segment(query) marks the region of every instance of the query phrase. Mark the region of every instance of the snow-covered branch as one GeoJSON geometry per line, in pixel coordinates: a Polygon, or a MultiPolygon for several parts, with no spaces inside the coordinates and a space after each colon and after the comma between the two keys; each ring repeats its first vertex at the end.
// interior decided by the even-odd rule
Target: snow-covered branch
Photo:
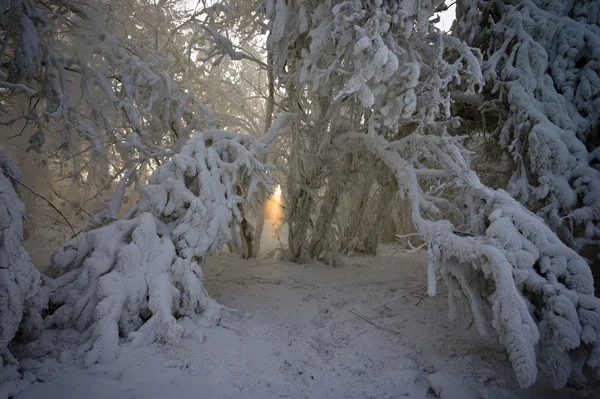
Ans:
{"type": "MultiPolygon", "coordinates": [[[[86,166],[75,171],[76,177],[89,176],[88,190],[96,183],[94,177],[108,175],[110,161],[137,177],[142,162],[160,162],[179,149],[192,134],[214,127],[216,123],[213,113],[195,97],[192,90],[185,90],[145,52],[133,50],[127,35],[122,35],[106,22],[112,16],[109,11],[94,2],[18,0],[13,2],[0,14],[0,30],[6,38],[2,44],[1,89],[4,103],[3,118],[12,124],[22,119],[50,138],[41,141],[35,149],[39,152],[50,153],[60,164],[68,164],[71,159],[75,170],[75,159],[90,159],[86,166]],[[19,93],[34,96],[26,111],[21,110],[26,102],[19,93]],[[59,138],[53,133],[56,128],[63,131],[59,138]],[[87,151],[79,152],[86,140],[87,151]],[[23,118],[13,118],[14,114],[20,114],[23,118]]],[[[118,209],[120,204],[110,203],[111,210],[118,209]]]]}
{"type": "Polygon", "coordinates": [[[484,56],[483,70],[489,93],[497,96],[482,105],[482,112],[496,112],[502,115],[498,126],[489,127],[500,146],[511,155],[515,163],[514,172],[506,190],[544,218],[553,229],[574,248],[580,249],[587,240],[600,236],[600,171],[590,155],[598,145],[597,134],[600,125],[597,110],[600,87],[599,52],[594,50],[600,40],[597,6],[593,1],[566,3],[559,0],[543,2],[530,0],[518,2],[465,0],[458,2],[456,32],[471,45],[480,46],[484,56]]]}

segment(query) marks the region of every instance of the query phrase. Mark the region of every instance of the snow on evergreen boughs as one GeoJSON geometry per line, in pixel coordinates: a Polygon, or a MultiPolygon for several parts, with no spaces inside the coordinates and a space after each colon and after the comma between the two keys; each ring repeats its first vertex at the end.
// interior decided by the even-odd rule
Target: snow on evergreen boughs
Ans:
{"type": "Polygon", "coordinates": [[[119,352],[119,337],[127,337],[136,345],[157,341],[174,343],[184,334],[196,334],[197,328],[187,328],[202,320],[213,322],[219,317],[219,307],[206,293],[202,284],[202,266],[208,256],[220,247],[236,238],[235,223],[241,219],[239,206],[244,199],[237,192],[238,187],[246,188],[249,197],[259,185],[270,191],[268,166],[261,161],[266,146],[289,120],[291,115],[283,115],[261,139],[255,141],[248,135],[217,130],[211,130],[195,135],[187,141],[181,150],[154,172],[131,219],[116,221],[107,226],[92,230],[67,242],[53,254],[52,271],[62,275],[54,280],[50,303],[57,308],[45,321],[48,327],[74,327],[86,337],[86,341],[80,348],[86,365],[114,361],[119,352]]]}
{"type": "Polygon", "coordinates": [[[508,186],[508,191],[544,218],[554,230],[576,248],[595,241],[600,234],[600,174],[597,151],[600,122],[597,110],[600,105],[600,28],[597,2],[591,1],[574,2],[529,0],[516,3],[501,1],[487,2],[465,0],[457,4],[457,34],[473,46],[481,46],[485,60],[483,66],[484,76],[492,92],[500,96],[500,103],[494,100],[483,105],[489,112],[500,105],[508,110],[508,116],[499,120],[499,144],[510,153],[516,163],[514,174],[508,186]]]}
{"type": "MultiPolygon", "coordinates": [[[[469,272],[464,269],[469,264],[478,264],[486,280],[492,277],[495,281],[495,291],[486,291],[484,280],[479,277],[480,283],[471,284],[477,290],[482,290],[478,296],[489,296],[493,312],[493,325],[510,354],[520,385],[527,386],[535,381],[535,363],[531,363],[533,352],[529,345],[536,342],[539,336],[539,344],[536,348],[539,369],[549,376],[555,387],[563,387],[571,377],[576,380],[582,380],[582,368],[585,364],[598,372],[598,352],[600,348],[600,300],[594,296],[593,280],[589,266],[577,253],[563,244],[544,222],[518,204],[515,200],[502,190],[494,191],[482,186],[475,186],[468,195],[479,207],[476,221],[483,220],[488,227],[483,231],[478,231],[474,225],[472,231],[482,235],[484,239],[454,238],[446,240],[441,271],[447,281],[451,280],[462,285],[462,290],[468,291],[469,272]],[[532,319],[527,318],[521,330],[505,336],[498,330],[510,327],[509,318],[500,323],[501,318],[519,308],[521,313],[529,309],[532,319]],[[508,298],[502,291],[515,286],[520,295],[503,304],[499,303],[501,297],[508,298]],[[526,337],[529,344],[512,347],[519,337],[526,337]],[[503,269],[506,274],[502,283],[497,279],[503,269]],[[519,372],[520,365],[534,374],[519,372]],[[532,331],[532,320],[537,324],[537,329],[532,331]],[[470,245],[469,251],[464,251],[466,242],[470,245]]],[[[477,315],[474,306],[470,306],[476,326],[486,320],[485,313],[477,315]]],[[[453,306],[458,309],[466,307],[464,303],[453,306]]]]}
{"type": "Polygon", "coordinates": [[[432,0],[418,3],[399,1],[362,1],[324,2],[305,0],[288,2],[281,0],[269,0],[264,2],[270,29],[268,44],[273,50],[275,73],[285,80],[290,79],[316,93],[326,95],[333,90],[334,101],[349,96],[366,109],[376,111],[368,124],[374,129],[381,126],[394,129],[416,116],[430,124],[440,113],[449,118],[451,100],[447,88],[450,83],[464,83],[466,93],[474,92],[483,84],[477,52],[454,38],[440,35],[427,20],[443,1],[432,0]],[[444,53],[451,51],[456,54],[452,62],[445,59],[444,53]],[[299,44],[307,43],[305,48],[296,48],[299,44]]]}
{"type": "MultiPolygon", "coordinates": [[[[446,125],[454,123],[450,117],[451,89],[470,95],[484,82],[479,66],[481,54],[454,38],[439,35],[427,20],[441,2],[427,1],[421,3],[385,1],[359,2],[272,1],[264,2],[271,29],[268,44],[273,53],[274,68],[292,100],[301,102],[306,124],[298,134],[310,141],[305,157],[311,157],[310,148],[321,150],[333,141],[337,155],[349,150],[362,151],[366,149],[393,171],[401,192],[406,194],[411,204],[413,223],[428,245],[430,257],[429,273],[441,272],[449,287],[450,316],[474,325],[481,334],[495,333],[506,348],[520,385],[525,387],[535,383],[539,369],[548,374],[557,386],[564,385],[569,377],[579,378],[585,364],[597,372],[600,343],[599,302],[594,296],[590,270],[583,259],[559,240],[546,224],[503,191],[487,188],[470,169],[469,153],[456,139],[446,135],[446,125]],[[389,143],[383,137],[389,133],[403,139],[389,143]],[[374,112],[362,114],[356,105],[374,112]],[[334,97],[332,105],[322,100],[334,97]]],[[[554,180],[543,184],[562,189],[570,183],[562,177],[570,168],[587,167],[583,173],[593,174],[585,147],[570,138],[566,127],[556,127],[550,136],[543,131],[550,120],[528,100],[528,95],[545,89],[543,59],[529,56],[540,49],[531,43],[521,48],[522,53],[507,61],[499,55],[499,60],[515,67],[506,71],[517,87],[507,99],[523,117],[513,122],[523,129],[532,128],[531,118],[536,118],[537,129],[526,144],[535,148],[528,156],[537,157],[536,165],[554,180]],[[518,72],[520,65],[530,67],[526,74],[518,72]],[[544,86],[534,86],[541,80],[544,86]]],[[[306,226],[314,209],[303,205],[316,201],[310,192],[325,186],[328,194],[333,183],[319,185],[320,174],[314,167],[330,167],[324,154],[319,154],[299,176],[292,167],[288,181],[290,212],[309,214],[303,222],[306,226]]],[[[572,207],[573,198],[554,189],[555,202],[572,207]]],[[[594,208],[593,195],[582,189],[582,200],[591,213],[594,208]]],[[[525,31],[514,25],[508,33],[521,34],[525,31]]],[[[295,245],[290,233],[290,245],[306,251],[306,245],[295,245]]],[[[470,11],[471,19],[480,18],[480,10],[470,11]]],[[[586,178],[576,184],[584,186],[594,179],[586,178]]],[[[290,232],[298,221],[291,217],[290,232]]],[[[481,38],[477,29],[470,39],[481,38]]],[[[435,276],[430,275],[429,281],[435,284],[435,276]]]]}
{"type": "Polygon", "coordinates": [[[0,8],[0,25],[8,28],[18,39],[16,43],[14,51],[6,70],[0,70],[0,75],[3,81],[0,86],[5,88],[22,90],[31,95],[36,92],[23,84],[32,79],[39,70],[43,56],[37,24],[42,30],[48,27],[45,19],[44,12],[36,6],[35,1],[31,0],[19,0],[21,1],[7,2],[0,8]]]}
{"type": "MultiPolygon", "coordinates": [[[[587,367],[600,373],[600,299],[593,296],[593,281],[589,266],[578,254],[561,242],[545,223],[502,190],[493,190],[481,184],[476,174],[469,170],[466,150],[451,138],[413,134],[401,140],[391,143],[382,138],[353,133],[340,137],[337,142],[341,147],[370,152],[394,172],[401,192],[406,194],[411,204],[413,223],[430,248],[429,282],[435,284],[435,278],[431,274],[439,270],[449,288],[450,317],[474,325],[480,334],[486,335],[494,331],[507,350],[519,384],[524,388],[534,383],[539,369],[548,375],[556,387],[564,386],[569,378],[583,379],[582,368],[587,367]],[[429,196],[420,186],[421,181],[445,174],[453,180],[459,191],[451,203],[467,205],[461,216],[461,227],[469,234],[456,234],[457,229],[442,210],[450,205],[441,197],[429,196]],[[421,156],[428,160],[427,167],[416,161],[421,156]]],[[[434,293],[436,287],[429,287],[429,292],[434,293]]],[[[458,207],[450,206],[450,210],[457,211],[458,207]]]]}
{"type": "Polygon", "coordinates": [[[20,170],[0,149],[0,359],[0,370],[5,362],[17,362],[8,348],[19,330],[22,338],[27,340],[36,338],[43,332],[43,325],[40,313],[42,306],[41,284],[40,275],[31,262],[29,256],[21,245],[23,234],[22,220],[27,216],[25,207],[18,194],[16,183],[11,178],[20,179],[20,170]]]}
{"type": "Polygon", "coordinates": [[[40,36],[52,34],[52,30],[60,27],[60,23],[49,18],[46,6],[31,0],[21,0],[1,14],[8,21],[1,21],[4,26],[18,25],[19,29],[7,29],[10,34],[20,33],[13,42],[15,48],[7,72],[0,70],[0,75],[9,81],[3,83],[6,88],[19,88],[18,83],[29,80],[38,73],[38,82],[27,82],[26,93],[42,95],[45,100],[46,115],[63,121],[91,143],[98,152],[102,150],[103,135],[116,135],[125,142],[124,148],[132,148],[147,153],[164,150],[159,144],[166,146],[175,144],[159,139],[167,132],[174,132],[174,142],[178,138],[185,141],[193,131],[204,130],[215,124],[213,113],[190,93],[185,92],[164,72],[157,71],[123,44],[122,40],[109,31],[104,21],[106,17],[91,4],[76,2],[59,2],[59,6],[68,10],[72,26],[86,25],[86,29],[73,31],[73,48],[44,43],[42,47],[40,36]],[[81,76],[81,89],[86,109],[73,102],[71,96],[72,87],[76,82],[67,72],[76,73],[81,76]],[[81,41],[85,42],[87,50],[97,55],[81,62],[69,54],[85,51],[74,47],[81,41]],[[133,132],[114,127],[111,117],[123,119],[133,132]],[[118,114],[109,116],[116,106],[118,114]],[[88,121],[82,114],[89,114],[88,121]]]}
{"type": "Polygon", "coordinates": [[[161,220],[173,220],[171,236],[181,257],[203,259],[223,244],[235,238],[231,223],[235,220],[242,221],[238,205],[244,200],[236,191],[236,186],[242,186],[248,189],[248,195],[252,195],[258,184],[268,188],[267,167],[259,160],[256,150],[260,151],[250,136],[216,130],[202,133],[191,138],[183,147],[180,153],[173,156],[170,162],[160,167],[150,178],[140,209],[147,209],[161,220]]]}

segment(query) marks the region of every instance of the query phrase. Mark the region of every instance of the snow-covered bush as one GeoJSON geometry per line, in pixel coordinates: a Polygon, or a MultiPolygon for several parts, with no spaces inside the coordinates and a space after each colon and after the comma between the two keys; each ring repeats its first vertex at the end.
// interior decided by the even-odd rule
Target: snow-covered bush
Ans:
{"type": "Polygon", "coordinates": [[[600,180],[598,140],[600,121],[597,110],[600,103],[600,18],[597,1],[566,2],[559,0],[542,1],[530,0],[517,2],[505,1],[477,1],[466,0],[457,2],[456,34],[470,45],[480,48],[484,56],[483,71],[487,86],[488,100],[480,106],[489,121],[486,129],[493,132],[493,139],[514,158],[515,166],[507,190],[539,215],[572,246],[577,249],[585,245],[597,245],[600,234],[600,180]]]}
{"type": "Polygon", "coordinates": [[[256,141],[247,135],[218,130],[210,130],[192,136],[177,154],[157,169],[150,178],[142,199],[126,218],[88,232],[65,243],[52,257],[51,272],[60,276],[54,280],[50,303],[56,310],[44,320],[47,326],[61,328],[74,327],[84,335],[86,341],[79,349],[85,354],[84,365],[113,361],[118,354],[120,337],[127,337],[134,345],[157,341],[173,343],[184,334],[197,334],[197,324],[203,321],[214,322],[219,316],[220,307],[207,295],[202,284],[202,266],[209,255],[226,243],[239,240],[234,225],[241,220],[240,205],[244,199],[238,195],[237,187],[243,187],[249,197],[260,186],[269,191],[269,167],[261,161],[266,146],[281,127],[289,121],[291,115],[283,115],[261,139],[256,141]]]}
{"type": "Polygon", "coordinates": [[[524,388],[536,382],[538,369],[548,375],[556,387],[564,386],[569,378],[582,381],[585,366],[600,373],[600,300],[593,295],[593,281],[589,266],[576,252],[566,246],[541,219],[530,212],[504,191],[491,189],[481,184],[476,174],[470,170],[466,150],[453,138],[413,134],[396,142],[351,132],[337,140],[339,146],[357,151],[367,150],[394,172],[400,191],[411,202],[413,223],[429,248],[429,295],[435,295],[436,274],[438,269],[449,288],[450,317],[474,325],[479,333],[486,335],[495,332],[507,350],[519,384],[524,388]],[[433,180],[440,188],[444,179],[455,189],[448,200],[437,187],[435,195],[421,188],[433,180]],[[461,223],[456,225],[448,220],[451,214],[461,223]]]}
{"type": "Polygon", "coordinates": [[[17,180],[20,180],[20,170],[7,156],[4,152],[0,150],[0,359],[0,370],[3,363],[8,362],[14,363],[16,360],[11,353],[9,347],[18,331],[21,339],[28,340],[37,338],[43,332],[43,323],[40,313],[42,306],[41,283],[39,271],[32,265],[28,254],[20,244],[23,237],[23,220],[27,215],[25,207],[18,194],[17,180]]]}

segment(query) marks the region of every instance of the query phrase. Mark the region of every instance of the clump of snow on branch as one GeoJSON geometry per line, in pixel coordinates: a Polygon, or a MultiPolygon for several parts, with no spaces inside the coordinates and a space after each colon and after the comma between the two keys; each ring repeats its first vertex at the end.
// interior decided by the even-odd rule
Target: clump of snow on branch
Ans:
{"type": "Polygon", "coordinates": [[[598,6],[594,1],[573,2],[528,0],[516,3],[503,1],[467,1],[458,2],[456,32],[471,45],[482,47],[485,59],[483,66],[484,76],[492,92],[498,97],[482,105],[482,113],[501,115],[495,132],[498,142],[515,160],[515,170],[506,190],[544,218],[552,228],[577,249],[587,244],[597,245],[600,234],[600,178],[597,137],[600,125],[597,109],[600,104],[600,36],[598,6]]]}
{"type": "Polygon", "coordinates": [[[20,244],[23,238],[23,228],[22,223],[27,214],[25,206],[19,197],[17,183],[21,176],[20,170],[7,156],[4,152],[0,151],[0,356],[1,360],[0,371],[4,363],[16,363],[16,359],[11,353],[9,348],[18,331],[21,339],[30,340],[39,337],[43,330],[43,323],[40,313],[42,306],[41,283],[40,274],[32,264],[29,256],[20,244]]]}
{"type": "Polygon", "coordinates": [[[259,186],[270,191],[269,166],[261,161],[267,145],[292,116],[286,114],[280,117],[266,135],[256,141],[247,135],[219,130],[211,130],[192,136],[175,155],[152,174],[141,201],[125,220],[118,220],[107,226],[92,230],[67,242],[52,257],[52,272],[61,275],[52,282],[54,290],[50,297],[51,306],[58,308],[45,319],[47,327],[75,328],[84,335],[85,341],[80,348],[86,366],[99,362],[113,362],[118,355],[120,337],[128,338],[135,345],[157,341],[173,343],[184,335],[199,334],[197,324],[204,321],[210,324],[218,319],[220,307],[206,293],[202,284],[202,266],[209,255],[229,241],[239,241],[234,225],[241,220],[240,205],[245,199],[238,194],[238,187],[245,189],[249,197],[259,186]]]}

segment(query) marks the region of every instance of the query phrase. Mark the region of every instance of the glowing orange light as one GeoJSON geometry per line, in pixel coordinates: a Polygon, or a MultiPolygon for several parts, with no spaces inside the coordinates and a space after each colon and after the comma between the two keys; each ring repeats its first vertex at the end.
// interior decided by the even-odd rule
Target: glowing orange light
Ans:
{"type": "Polygon", "coordinates": [[[265,205],[265,214],[267,219],[276,220],[280,219],[282,215],[282,191],[280,185],[277,185],[273,195],[270,197],[265,205]]]}

